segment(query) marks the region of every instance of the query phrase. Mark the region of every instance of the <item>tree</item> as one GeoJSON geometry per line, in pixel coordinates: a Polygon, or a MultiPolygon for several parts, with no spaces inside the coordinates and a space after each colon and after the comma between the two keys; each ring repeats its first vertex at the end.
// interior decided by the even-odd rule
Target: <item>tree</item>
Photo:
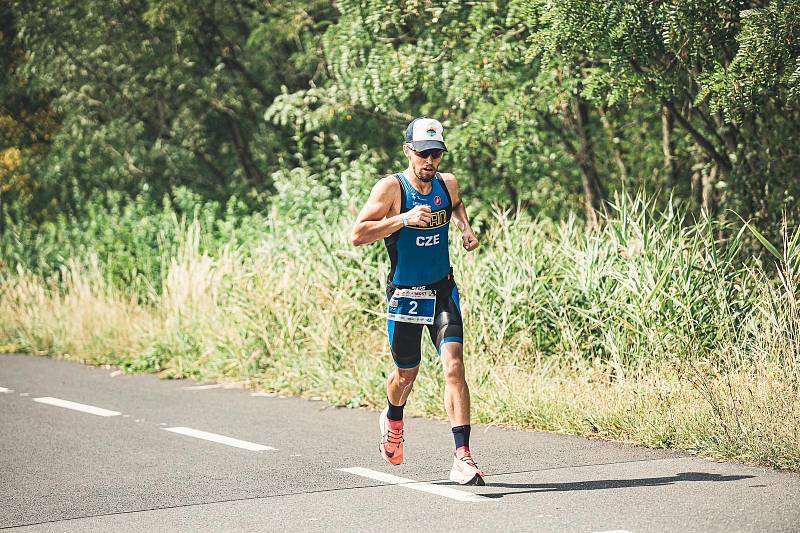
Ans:
{"type": "MultiPolygon", "coordinates": [[[[6,216],[12,216],[7,207],[15,205],[19,213],[29,207],[42,187],[40,180],[26,172],[23,165],[23,160],[45,151],[53,131],[57,128],[58,117],[50,104],[51,94],[32,90],[24,79],[16,75],[16,70],[25,60],[25,51],[17,40],[16,19],[8,4],[1,4],[0,10],[0,71],[4,74],[0,79],[0,235],[5,232],[6,216]]],[[[44,206],[40,205],[35,208],[40,211],[44,206]]]]}
{"type": "Polygon", "coordinates": [[[27,60],[15,70],[35,90],[53,94],[53,106],[64,111],[61,127],[55,134],[49,151],[29,165],[73,212],[78,209],[84,196],[94,190],[116,189],[132,195],[144,190],[158,196],[182,184],[211,197],[224,197],[235,191],[270,191],[272,169],[292,154],[291,132],[263,120],[263,112],[283,86],[305,86],[318,70],[319,56],[305,48],[319,32],[318,26],[335,13],[321,1],[256,3],[207,0],[200,2],[167,1],[89,0],[82,2],[53,0],[12,3],[27,60]]]}
{"type": "Polygon", "coordinates": [[[578,65],[587,78],[584,96],[597,105],[624,101],[633,106],[642,97],[661,106],[664,118],[665,156],[674,163],[673,126],[682,132],[689,151],[682,156],[693,160],[692,166],[701,173],[703,206],[715,214],[721,203],[748,216],[765,216],[771,208],[788,206],[770,191],[796,189],[786,178],[798,171],[791,157],[800,125],[797,100],[791,98],[793,74],[797,79],[798,46],[796,36],[800,3],[793,1],[758,2],[705,0],[652,2],[648,0],[604,2],[586,0],[544,1],[539,3],[545,29],[532,38],[545,57],[579,57],[582,53],[587,60],[578,65]]]}

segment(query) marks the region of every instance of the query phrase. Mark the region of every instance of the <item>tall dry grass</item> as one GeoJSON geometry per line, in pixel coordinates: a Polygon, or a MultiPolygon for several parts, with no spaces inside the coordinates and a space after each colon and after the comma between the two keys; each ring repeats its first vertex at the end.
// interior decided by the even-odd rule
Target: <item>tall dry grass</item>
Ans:
{"type": "MultiPolygon", "coordinates": [[[[473,399],[473,418],[479,422],[588,435],[685,450],[790,469],[800,469],[800,312],[798,308],[798,234],[789,232],[783,246],[762,263],[741,256],[741,234],[725,243],[715,241],[719,228],[706,219],[686,226],[677,212],[659,213],[640,200],[621,200],[600,233],[586,234],[574,219],[558,224],[500,212],[482,231],[482,249],[471,255],[453,247],[453,260],[461,288],[466,332],[466,361],[473,399]]],[[[202,250],[203,226],[196,221],[177,233],[176,252],[162,256],[160,282],[143,298],[138,291],[111,281],[97,257],[76,258],[51,277],[20,268],[0,274],[0,342],[22,351],[117,365],[131,371],[159,371],[162,376],[241,381],[253,386],[291,394],[322,396],[337,404],[382,406],[386,375],[392,368],[385,335],[383,280],[388,269],[381,245],[354,249],[347,243],[348,217],[301,222],[273,213],[265,232],[245,246],[222,246],[212,255],[202,250]]],[[[445,417],[442,401],[443,379],[434,350],[427,346],[424,367],[408,407],[409,413],[445,417]]]]}

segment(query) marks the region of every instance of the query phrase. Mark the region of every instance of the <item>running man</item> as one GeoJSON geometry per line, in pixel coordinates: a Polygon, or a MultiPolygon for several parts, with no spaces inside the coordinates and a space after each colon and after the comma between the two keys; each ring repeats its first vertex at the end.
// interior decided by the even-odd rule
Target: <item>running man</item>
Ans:
{"type": "Polygon", "coordinates": [[[451,217],[461,232],[463,245],[468,252],[476,249],[479,243],[470,226],[454,174],[437,173],[446,149],[441,122],[423,117],[414,120],[407,126],[403,151],[409,163],[404,171],[381,179],[373,188],[366,204],[359,213],[351,235],[351,242],[356,246],[369,244],[383,238],[390,257],[391,269],[387,280],[388,320],[388,336],[395,367],[387,382],[387,406],[379,417],[381,437],[379,449],[383,458],[392,465],[402,464],[404,435],[403,410],[417,376],[421,359],[421,340],[423,329],[427,330],[441,357],[445,378],[444,403],[452,428],[455,445],[454,461],[449,479],[462,484],[484,485],[484,473],[479,470],[470,452],[470,396],[464,373],[462,320],[458,293],[449,259],[448,230],[451,217]]]}

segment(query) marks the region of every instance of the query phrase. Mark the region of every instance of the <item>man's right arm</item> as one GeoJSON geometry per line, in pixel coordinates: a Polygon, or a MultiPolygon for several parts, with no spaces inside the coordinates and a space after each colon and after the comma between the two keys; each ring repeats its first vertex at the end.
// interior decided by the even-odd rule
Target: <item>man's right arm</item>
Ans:
{"type": "Polygon", "coordinates": [[[372,243],[393,233],[403,227],[403,215],[399,214],[392,217],[386,218],[391,208],[395,197],[399,196],[399,184],[395,178],[382,178],[373,188],[368,200],[360,212],[351,233],[350,240],[353,245],[358,246],[372,243]]]}
{"type": "Polygon", "coordinates": [[[400,196],[400,184],[394,177],[387,177],[380,180],[373,188],[367,202],[359,214],[350,236],[351,243],[356,246],[370,244],[397,231],[406,225],[415,226],[427,226],[431,219],[431,211],[429,206],[416,206],[409,211],[387,218],[394,201],[400,196]]]}

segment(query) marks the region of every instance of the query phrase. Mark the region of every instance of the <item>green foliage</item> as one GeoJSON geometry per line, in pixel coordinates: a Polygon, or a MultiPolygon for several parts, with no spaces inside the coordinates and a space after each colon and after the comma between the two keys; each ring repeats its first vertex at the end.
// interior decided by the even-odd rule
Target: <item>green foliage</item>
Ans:
{"type": "Polygon", "coordinates": [[[736,55],[726,68],[717,70],[704,81],[712,109],[724,112],[728,120],[740,122],[747,116],[762,114],[764,106],[781,102],[793,107],[800,103],[800,25],[800,5],[796,2],[777,1],[770,3],[762,9],[751,9],[740,13],[742,21],[741,32],[735,37],[739,48],[736,55]]]}
{"type": "Polygon", "coordinates": [[[343,152],[341,157],[328,158],[321,149],[317,156],[325,159],[324,163],[317,158],[291,170],[279,170],[273,174],[276,191],[271,203],[276,217],[298,224],[304,224],[309,221],[320,222],[348,223],[366,199],[372,187],[380,176],[376,163],[367,151],[357,157],[349,152],[343,152]],[[325,169],[317,173],[313,172],[318,168],[325,169]]]}
{"type": "MultiPolygon", "coordinates": [[[[336,131],[350,145],[362,144],[364,136],[390,127],[400,134],[404,121],[423,113],[443,118],[452,148],[445,163],[462,178],[469,194],[507,205],[527,205],[556,218],[578,207],[581,196],[594,206],[615,190],[672,191],[658,197],[665,203],[670,197],[724,216],[725,207],[777,227],[779,213],[785,210],[796,218],[798,160],[791,155],[797,140],[800,111],[793,86],[797,76],[796,0],[752,8],[747,2],[633,2],[565,1],[480,2],[468,7],[455,1],[424,2],[376,1],[337,2],[341,15],[322,38],[331,79],[324,85],[279,96],[267,111],[267,117],[306,135],[318,131],[336,131]],[[345,117],[362,126],[354,132],[342,127],[345,117]]],[[[371,144],[388,148],[387,137],[379,136],[371,144]]]]}
{"type": "MultiPolygon", "coordinates": [[[[798,182],[789,176],[797,174],[797,160],[792,155],[800,133],[800,106],[791,82],[800,56],[797,38],[799,1],[773,1],[757,8],[744,1],[728,2],[713,0],[690,2],[595,2],[583,0],[552,2],[544,0],[538,13],[542,29],[531,37],[533,54],[549,64],[566,63],[580,81],[580,93],[596,106],[624,104],[631,107],[646,100],[666,108],[682,138],[676,154],[684,170],[704,175],[704,205],[715,211],[720,205],[776,225],[776,214],[787,208],[796,216],[798,182]]],[[[689,180],[683,177],[684,191],[689,180]]]]}
{"type": "MultiPolygon", "coordinates": [[[[701,378],[694,387],[711,400],[723,434],[708,434],[704,446],[748,447],[731,439],[729,427],[773,430],[738,418],[737,398],[721,400],[719,375],[762,369],[759,390],[747,392],[769,406],[787,390],[797,394],[797,284],[800,190],[800,0],[632,0],[483,0],[468,3],[452,0],[231,1],[15,0],[0,5],[0,156],[0,279],[22,311],[46,299],[48,292],[73,294],[81,272],[93,272],[89,284],[125,298],[98,304],[99,329],[88,332],[87,351],[136,371],[160,371],[174,375],[257,376],[297,393],[333,383],[343,403],[369,403],[381,385],[376,358],[349,373],[354,355],[376,354],[372,336],[353,336],[353,323],[368,328],[383,300],[379,279],[387,264],[380,245],[353,250],[346,241],[347,229],[377,179],[406,165],[400,148],[406,123],[423,113],[443,120],[449,149],[441,170],[455,172],[485,246],[466,258],[453,249],[460,277],[472,290],[468,319],[488,327],[475,329],[475,351],[483,355],[479,387],[489,387],[505,369],[568,367],[590,382],[597,367],[612,380],[638,379],[666,364],[701,378]],[[124,335],[116,324],[131,310],[159,316],[124,335]],[[113,353],[117,333],[122,344],[143,341],[137,355],[113,353]],[[194,300],[206,283],[218,288],[201,309],[194,300]],[[322,318],[310,302],[320,302],[337,311],[322,318]],[[763,265],[750,255],[758,247],[770,254],[763,265]],[[51,282],[29,299],[35,279],[51,282]],[[139,335],[164,326],[163,335],[139,335]]],[[[561,401],[536,396],[519,414],[546,427],[625,437],[637,419],[631,410],[615,422],[590,409],[584,417],[561,401]]],[[[15,343],[53,354],[63,350],[63,323],[77,310],[66,303],[52,333],[39,331],[47,309],[5,314],[0,330],[29,316],[34,327],[14,329],[15,343]]],[[[668,444],[683,438],[666,424],[647,441],[668,444]]],[[[494,395],[498,415],[507,416],[509,401],[494,395]]],[[[438,383],[427,381],[419,390],[432,399],[438,383]]],[[[106,293],[83,295],[97,304],[106,293]]]]}
{"type": "Polygon", "coordinates": [[[321,31],[320,23],[334,14],[326,4],[318,1],[227,5],[213,0],[196,3],[162,1],[143,3],[92,1],[78,3],[54,0],[36,3],[12,2],[12,11],[17,20],[17,41],[27,50],[28,60],[14,70],[32,89],[52,94],[51,106],[63,113],[63,121],[45,155],[27,162],[31,171],[47,183],[45,194],[76,215],[85,199],[98,190],[116,189],[132,198],[143,191],[158,198],[175,186],[184,185],[205,196],[223,200],[232,193],[262,192],[271,190],[270,166],[275,166],[280,156],[291,158],[290,132],[262,120],[263,112],[284,86],[305,86],[319,65],[319,56],[314,53],[315,32],[321,31]]]}
{"type": "MultiPolygon", "coordinates": [[[[656,446],[676,446],[783,467],[797,468],[800,375],[799,230],[786,229],[784,245],[774,245],[777,279],[753,257],[741,257],[742,236],[757,229],[753,226],[728,228],[738,237],[718,242],[719,224],[706,218],[687,224],[680,209],[660,210],[644,198],[619,197],[600,231],[589,234],[574,216],[562,223],[499,211],[485,225],[480,249],[467,255],[455,241],[451,254],[462,296],[475,420],[629,440],[656,446]]],[[[132,372],[160,372],[162,376],[245,380],[273,391],[324,396],[341,405],[378,405],[385,400],[385,371],[392,366],[385,335],[383,277],[388,270],[382,244],[354,248],[346,241],[351,222],[337,210],[333,195],[322,194],[304,174],[300,188],[325,197],[331,208],[326,219],[298,210],[286,216],[276,209],[265,221],[245,217],[232,235],[221,231],[219,224],[233,222],[217,206],[201,205],[186,191],[175,192],[181,203],[143,207],[147,224],[163,223],[168,243],[153,232],[139,236],[141,248],[159,247],[156,263],[165,267],[153,281],[143,269],[134,280],[117,280],[105,273],[120,267],[102,239],[85,253],[101,260],[63,264],[59,277],[33,274],[21,264],[19,271],[0,270],[0,345],[11,344],[25,350],[118,365],[132,372]],[[160,289],[142,302],[135,290],[156,282],[160,289]]],[[[444,417],[441,401],[442,373],[431,347],[410,406],[418,413],[444,417]]],[[[111,218],[103,208],[93,213],[111,234],[128,234],[134,216],[111,218]]]]}
{"type": "MultiPolygon", "coordinates": [[[[700,206],[725,219],[728,208],[763,224],[768,235],[777,233],[783,211],[796,218],[798,160],[792,153],[800,135],[798,0],[773,0],[769,2],[675,1],[520,0],[466,4],[452,0],[343,0],[333,5],[315,0],[261,4],[154,0],[144,3],[51,0],[30,5],[15,1],[3,10],[4,43],[17,59],[0,65],[18,84],[9,86],[12,106],[33,112],[47,99],[59,123],[40,151],[24,154],[21,170],[42,185],[26,204],[35,211],[66,212],[76,216],[95,191],[117,190],[130,199],[143,192],[158,199],[178,185],[224,203],[232,193],[258,210],[263,199],[275,196],[285,206],[288,193],[272,181],[292,171],[337,196],[328,179],[330,158],[369,151],[376,177],[406,164],[399,149],[405,124],[424,113],[444,120],[450,150],[443,165],[459,176],[465,194],[480,200],[476,207],[484,217],[495,203],[560,219],[584,205],[590,221],[616,190],[645,190],[665,206],[669,199],[688,205],[697,216],[700,206]]],[[[4,210],[19,222],[28,216],[15,195],[16,205],[4,210]]]]}
{"type": "Polygon", "coordinates": [[[196,221],[202,229],[204,237],[200,244],[202,252],[217,253],[226,248],[237,249],[259,237],[267,223],[260,214],[249,214],[250,208],[234,196],[224,206],[214,201],[207,201],[186,188],[177,188],[171,196],[165,194],[159,206],[147,195],[140,195],[128,202],[120,193],[112,191],[105,194],[98,194],[83,206],[83,214],[79,217],[64,215],[35,227],[27,224],[12,224],[5,235],[0,250],[6,267],[22,266],[43,275],[61,271],[74,259],[85,262],[97,257],[112,284],[119,287],[130,287],[140,297],[148,298],[161,290],[161,280],[169,264],[164,262],[177,253],[181,243],[179,236],[184,235],[192,222],[196,221]]]}

